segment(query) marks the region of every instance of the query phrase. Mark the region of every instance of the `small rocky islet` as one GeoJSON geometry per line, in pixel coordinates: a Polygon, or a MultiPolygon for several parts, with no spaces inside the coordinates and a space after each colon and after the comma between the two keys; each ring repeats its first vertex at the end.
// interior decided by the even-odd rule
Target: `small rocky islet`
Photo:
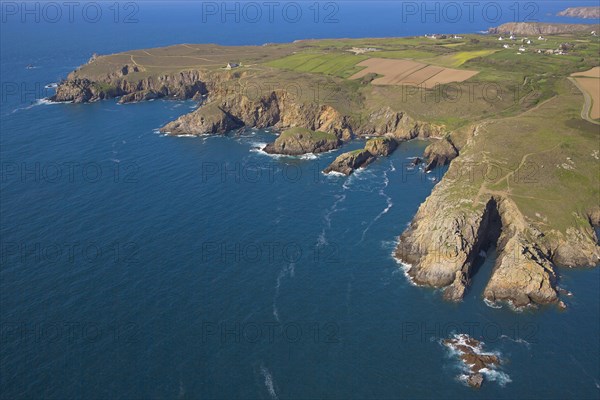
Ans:
{"type": "Polygon", "coordinates": [[[483,343],[465,334],[457,334],[450,338],[442,340],[442,344],[456,353],[463,364],[463,368],[468,372],[462,377],[471,388],[480,388],[484,381],[484,377],[483,372],[496,369],[501,365],[502,361],[499,356],[493,353],[483,352],[483,343]]]}

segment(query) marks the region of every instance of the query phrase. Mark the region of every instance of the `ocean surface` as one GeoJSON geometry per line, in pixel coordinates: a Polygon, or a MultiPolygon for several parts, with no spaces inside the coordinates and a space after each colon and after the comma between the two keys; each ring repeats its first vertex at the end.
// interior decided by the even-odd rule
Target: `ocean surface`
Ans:
{"type": "MultiPolygon", "coordinates": [[[[401,13],[401,2],[321,2],[316,16],[313,3],[293,3],[303,11],[301,19],[275,11],[272,19],[243,11],[222,21],[210,2],[171,3],[144,2],[116,3],[95,3],[103,13],[96,23],[93,9],[58,16],[49,7],[31,15],[2,3],[1,33],[0,219],[1,251],[0,282],[0,398],[243,399],[363,399],[472,398],[587,399],[600,398],[600,269],[562,270],[560,286],[573,293],[565,313],[552,308],[518,312],[486,306],[481,296],[495,257],[490,250],[462,304],[448,304],[437,291],[413,287],[391,255],[397,239],[445,171],[426,174],[409,166],[409,158],[421,155],[426,142],[404,143],[391,157],[382,159],[351,177],[325,176],[319,172],[341,152],[363,146],[359,141],[318,157],[269,157],[256,148],[276,138],[276,131],[246,129],[220,137],[163,137],[156,129],[197,106],[191,101],[156,101],[122,106],[111,100],[86,105],[48,104],[41,100],[53,92],[50,87],[96,52],[101,54],[180,43],[258,44],[307,38],[421,35],[427,33],[474,33],[514,19],[512,2],[501,2],[502,21],[491,23],[486,18],[428,21],[401,13]],[[457,359],[440,342],[456,333],[469,333],[506,361],[498,370],[488,372],[482,389],[469,389],[460,378],[463,371],[457,359]]],[[[517,9],[542,21],[574,21],[553,16],[566,2],[535,3],[537,10],[522,2],[517,9]]]]}

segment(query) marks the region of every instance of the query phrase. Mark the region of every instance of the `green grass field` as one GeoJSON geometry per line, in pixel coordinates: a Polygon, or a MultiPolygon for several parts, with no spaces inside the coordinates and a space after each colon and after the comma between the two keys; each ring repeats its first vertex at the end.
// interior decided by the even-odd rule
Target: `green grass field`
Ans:
{"type": "Polygon", "coordinates": [[[277,60],[266,63],[265,65],[272,67],[301,72],[324,74],[345,78],[349,77],[363,68],[355,65],[370,57],[359,55],[355,55],[348,53],[299,53],[277,60]]]}

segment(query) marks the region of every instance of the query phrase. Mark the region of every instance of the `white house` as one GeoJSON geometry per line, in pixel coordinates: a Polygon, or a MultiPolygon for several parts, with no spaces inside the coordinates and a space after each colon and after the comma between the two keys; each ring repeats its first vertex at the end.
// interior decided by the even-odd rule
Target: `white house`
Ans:
{"type": "Polygon", "coordinates": [[[543,36],[539,36],[538,39],[539,40],[543,40],[541,41],[546,40],[543,36]]]}
{"type": "Polygon", "coordinates": [[[503,48],[508,49],[510,48],[510,45],[506,44],[505,45],[504,43],[503,48]]]}
{"type": "Polygon", "coordinates": [[[515,36],[511,34],[510,36],[510,40],[516,40],[516,37],[515,36]]]}
{"type": "Polygon", "coordinates": [[[526,50],[526,48],[522,47],[521,47],[517,50],[520,52],[525,52],[526,50]]]}

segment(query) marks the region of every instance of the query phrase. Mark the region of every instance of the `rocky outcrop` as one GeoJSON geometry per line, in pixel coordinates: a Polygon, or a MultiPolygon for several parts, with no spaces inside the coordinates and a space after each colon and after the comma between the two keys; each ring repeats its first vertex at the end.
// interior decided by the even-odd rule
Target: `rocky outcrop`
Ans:
{"type": "Polygon", "coordinates": [[[244,123],[219,107],[217,104],[212,103],[203,107],[203,113],[190,113],[168,124],[161,128],[161,132],[171,135],[178,135],[182,134],[191,135],[216,134],[221,134],[244,126],[244,123]]]}
{"type": "Polygon", "coordinates": [[[120,102],[125,103],[165,97],[175,99],[188,99],[206,94],[208,89],[205,83],[206,76],[198,71],[189,71],[172,74],[162,75],[157,77],[151,76],[138,79],[128,77],[132,72],[140,72],[140,67],[126,65],[109,74],[97,79],[81,78],[75,73],[71,73],[67,79],[59,84],[56,90],[56,94],[49,99],[52,101],[82,103],[90,102],[122,96],[120,102]]]}
{"type": "Polygon", "coordinates": [[[515,204],[509,200],[502,200],[500,209],[502,224],[502,232],[498,241],[498,256],[490,279],[484,291],[484,298],[491,302],[504,301],[510,302],[516,307],[522,307],[532,304],[544,304],[556,302],[558,298],[556,286],[556,276],[548,249],[544,248],[542,234],[527,224],[521,216],[515,204]]]}
{"type": "Polygon", "coordinates": [[[374,156],[388,156],[394,152],[398,146],[398,142],[394,139],[390,137],[378,137],[370,139],[366,142],[365,148],[368,152],[374,156]]]}
{"type": "Polygon", "coordinates": [[[356,169],[366,167],[370,163],[375,160],[376,157],[366,149],[361,149],[345,153],[337,157],[323,172],[326,174],[333,172],[339,173],[347,176],[351,175],[356,169]]]}
{"type": "Polygon", "coordinates": [[[445,126],[417,121],[402,111],[393,110],[389,107],[385,107],[369,114],[365,119],[360,121],[353,129],[356,135],[361,136],[371,136],[388,135],[400,142],[417,138],[426,139],[432,137],[442,137],[446,132],[445,126]]]}
{"type": "Polygon", "coordinates": [[[388,156],[394,152],[398,146],[397,140],[391,137],[376,137],[368,140],[365,145],[365,148],[345,153],[337,157],[323,172],[326,174],[333,172],[339,173],[348,176],[352,174],[356,169],[363,168],[375,160],[380,156],[388,156]]]}
{"type": "Polygon", "coordinates": [[[570,17],[576,18],[591,19],[596,19],[600,18],[600,7],[571,7],[573,8],[568,8],[558,13],[557,16],[570,17]]]}
{"type": "Polygon", "coordinates": [[[486,205],[473,208],[459,207],[455,202],[449,203],[445,191],[449,182],[443,180],[434,190],[431,196],[422,204],[408,229],[400,237],[395,256],[408,267],[408,273],[415,283],[444,289],[444,298],[453,301],[461,300],[472,276],[475,261],[480,252],[496,241],[500,230],[500,223],[495,199],[490,198],[486,205]]]}
{"type": "MultiPolygon", "coordinates": [[[[458,301],[462,299],[479,264],[478,256],[481,251],[495,245],[497,250],[497,258],[483,295],[489,302],[507,301],[517,307],[539,304],[555,303],[559,301],[555,265],[580,266],[597,265],[600,261],[600,249],[592,227],[569,228],[566,235],[555,232],[544,233],[529,223],[512,200],[500,194],[482,198],[480,202],[469,201],[470,196],[458,193],[448,177],[457,173],[453,163],[449,172],[419,209],[409,228],[401,235],[395,256],[406,266],[408,274],[415,283],[443,289],[444,299],[458,301]]],[[[467,185],[462,191],[469,190],[467,185]]]]}
{"type": "Polygon", "coordinates": [[[269,154],[296,155],[300,155],[310,153],[316,154],[336,149],[341,145],[340,139],[333,134],[319,131],[313,131],[303,128],[293,128],[284,132],[277,138],[275,142],[266,146],[263,150],[269,154]]]}
{"type": "MultiPolygon", "coordinates": [[[[296,94],[290,94],[284,90],[275,90],[250,97],[243,88],[246,81],[252,82],[253,77],[249,76],[247,71],[224,71],[194,70],[154,75],[137,65],[126,64],[114,68],[111,72],[101,76],[89,76],[90,68],[81,68],[71,73],[66,80],[59,84],[55,96],[50,101],[83,103],[118,97],[120,103],[136,102],[161,98],[176,99],[194,99],[203,102],[203,106],[163,127],[160,131],[174,135],[196,135],[210,133],[224,133],[232,127],[246,126],[260,128],[272,127],[278,130],[300,127],[315,131],[322,131],[332,133],[345,142],[357,136],[387,136],[397,141],[444,136],[445,127],[415,120],[403,112],[386,107],[358,117],[343,114],[334,106],[307,100],[301,101],[296,94]]],[[[103,56],[92,58],[91,62],[103,63],[103,56]]],[[[391,141],[383,144],[393,152],[391,141]]]]}
{"type": "Polygon", "coordinates": [[[484,381],[483,372],[497,369],[501,363],[500,357],[493,353],[487,353],[483,351],[483,343],[465,334],[455,334],[452,338],[443,340],[442,343],[456,353],[462,361],[464,369],[468,370],[466,377],[466,381],[468,385],[474,388],[480,388],[484,381]]]}
{"type": "MultiPolygon", "coordinates": [[[[331,133],[340,139],[347,140],[352,139],[352,128],[348,117],[342,115],[331,106],[297,102],[294,97],[283,91],[274,91],[257,99],[251,99],[244,95],[228,94],[224,98],[215,93],[208,103],[191,113],[183,116],[162,128],[161,132],[168,132],[175,135],[188,134],[225,133],[226,129],[203,131],[204,125],[200,122],[207,119],[213,120],[216,109],[222,110],[221,117],[225,119],[233,119],[243,126],[262,128],[273,127],[279,130],[285,130],[295,127],[302,128],[312,131],[321,131],[331,133]]],[[[218,125],[227,127],[226,122],[218,125]]]]}
{"type": "Polygon", "coordinates": [[[598,25],[586,24],[568,24],[546,23],[520,22],[511,22],[492,28],[487,31],[491,34],[508,34],[523,35],[527,36],[560,34],[582,32],[590,33],[591,31],[598,30],[598,25]]]}
{"type": "Polygon", "coordinates": [[[447,165],[460,154],[450,139],[446,137],[442,139],[433,141],[424,151],[424,157],[427,161],[426,171],[430,171],[437,167],[447,165]]]}

